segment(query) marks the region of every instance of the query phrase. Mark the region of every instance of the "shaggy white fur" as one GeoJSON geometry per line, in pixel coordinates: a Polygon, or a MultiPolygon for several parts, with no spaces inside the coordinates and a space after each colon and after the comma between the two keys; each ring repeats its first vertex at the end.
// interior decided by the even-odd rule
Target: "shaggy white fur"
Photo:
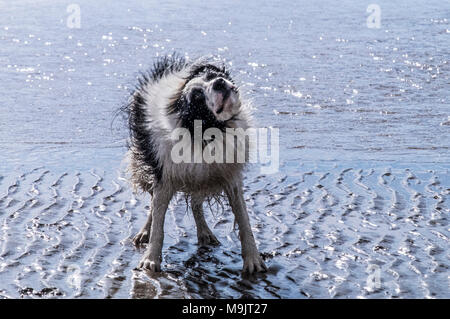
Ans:
{"type": "MultiPolygon", "coordinates": [[[[240,128],[244,130],[251,126],[251,118],[250,105],[242,101],[238,90],[227,71],[223,66],[203,60],[188,64],[181,58],[165,57],[156,63],[150,73],[143,76],[127,107],[130,129],[130,149],[127,155],[132,182],[135,188],[149,192],[152,196],[151,210],[146,224],[133,240],[138,245],[149,242],[147,250],[139,266],[156,272],[160,270],[164,217],[171,198],[177,192],[183,192],[190,198],[197,229],[199,244],[203,245],[219,243],[204,219],[202,205],[205,199],[226,194],[239,227],[244,263],[244,271],[250,272],[267,270],[259,254],[251,229],[243,195],[242,173],[245,163],[208,163],[204,161],[195,163],[193,158],[187,162],[175,163],[171,153],[175,145],[181,141],[174,131],[183,128],[192,133],[196,131],[194,123],[201,123],[203,131],[209,128],[215,128],[224,134],[223,138],[216,137],[209,141],[202,143],[202,147],[214,145],[224,147],[226,151],[235,153],[247,145],[240,143],[224,143],[228,128],[240,128]]],[[[190,141],[186,148],[193,150],[195,144],[190,141]]],[[[247,159],[249,150],[244,149],[247,159]]]]}

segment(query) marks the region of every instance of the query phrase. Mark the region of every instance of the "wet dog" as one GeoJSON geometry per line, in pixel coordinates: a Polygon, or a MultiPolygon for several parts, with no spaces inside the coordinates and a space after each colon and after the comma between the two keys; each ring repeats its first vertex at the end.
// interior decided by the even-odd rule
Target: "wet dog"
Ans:
{"type": "MultiPolygon", "coordinates": [[[[139,264],[139,268],[160,271],[164,232],[163,228],[166,210],[172,197],[178,192],[184,193],[189,199],[195,220],[199,245],[217,245],[219,242],[206,223],[203,213],[203,202],[213,197],[225,195],[235,216],[241,242],[244,272],[266,271],[266,267],[257,249],[251,228],[243,194],[243,169],[246,163],[236,161],[229,163],[197,161],[192,157],[188,157],[191,161],[176,162],[173,157],[173,150],[178,141],[174,136],[173,132],[178,129],[183,129],[195,135],[196,127],[200,125],[202,134],[209,129],[215,129],[225,133],[228,128],[238,128],[247,129],[251,124],[250,106],[242,101],[238,89],[224,65],[203,59],[188,63],[184,58],[167,56],[159,59],[148,73],[141,75],[139,82],[126,107],[130,131],[129,148],[127,155],[131,182],[136,188],[151,194],[151,207],[146,224],[133,240],[136,246],[148,243],[146,252],[139,264]]],[[[215,135],[210,141],[224,142],[215,135]]],[[[203,140],[200,148],[205,149],[207,143],[203,140]]],[[[187,144],[190,151],[190,139],[187,144]]]]}

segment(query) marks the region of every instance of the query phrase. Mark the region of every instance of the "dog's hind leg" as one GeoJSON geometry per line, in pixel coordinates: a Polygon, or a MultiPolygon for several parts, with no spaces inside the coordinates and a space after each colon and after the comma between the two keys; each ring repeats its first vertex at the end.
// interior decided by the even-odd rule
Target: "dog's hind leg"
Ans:
{"type": "Polygon", "coordinates": [[[174,193],[172,189],[165,187],[161,183],[154,188],[152,200],[152,214],[150,237],[150,241],[145,254],[139,264],[139,268],[147,269],[155,272],[161,270],[162,249],[164,236],[164,225],[165,215],[170,201],[174,193]]]}
{"type": "Polygon", "coordinates": [[[149,239],[152,221],[152,209],[151,207],[148,215],[147,220],[143,228],[134,236],[133,241],[133,242],[135,246],[139,246],[141,245],[149,242],[149,239]]]}
{"type": "MultiPolygon", "coordinates": [[[[134,236],[133,241],[134,245],[137,246],[141,246],[141,245],[149,242],[149,239],[152,221],[152,207],[151,205],[149,212],[146,223],[145,224],[143,228],[134,236]]],[[[153,193],[151,190],[150,194],[153,198],[153,193]]]]}
{"type": "Polygon", "coordinates": [[[243,194],[242,184],[240,183],[227,188],[226,191],[230,205],[235,216],[235,218],[239,228],[239,234],[242,248],[243,266],[243,272],[252,273],[255,271],[259,272],[262,271],[266,271],[267,269],[257,249],[253,234],[252,232],[243,194]]]}
{"type": "Polygon", "coordinates": [[[191,200],[191,205],[196,225],[197,229],[198,245],[201,246],[206,246],[211,245],[215,246],[220,244],[220,243],[212,232],[208,226],[204,217],[203,210],[203,202],[204,198],[199,196],[192,195],[191,200]]]}

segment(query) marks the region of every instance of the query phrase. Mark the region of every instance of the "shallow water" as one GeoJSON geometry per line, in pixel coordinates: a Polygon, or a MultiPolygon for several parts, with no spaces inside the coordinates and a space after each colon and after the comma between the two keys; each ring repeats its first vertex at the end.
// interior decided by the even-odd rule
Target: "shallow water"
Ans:
{"type": "Polygon", "coordinates": [[[0,81],[3,87],[0,102],[0,297],[12,297],[219,298],[228,297],[281,298],[361,297],[374,298],[449,298],[449,269],[450,111],[449,103],[450,5],[441,1],[377,1],[381,9],[381,29],[369,29],[366,25],[366,5],[355,1],[330,2],[243,1],[210,3],[177,1],[160,4],[135,0],[120,3],[77,1],[81,9],[81,29],[68,29],[66,5],[44,0],[5,4],[0,9],[0,81]],[[242,264],[230,209],[214,207],[207,220],[223,245],[213,249],[197,249],[193,216],[187,212],[182,197],[174,200],[167,215],[162,274],[155,275],[134,270],[142,254],[129,242],[144,221],[149,197],[132,195],[121,170],[126,133],[120,119],[112,123],[114,111],[124,103],[139,71],[150,65],[156,56],[175,51],[192,58],[211,53],[231,66],[233,76],[256,107],[255,116],[259,126],[280,128],[280,172],[263,177],[257,167],[250,168],[245,181],[247,203],[257,243],[269,267],[269,273],[245,279],[240,275],[242,264]],[[375,287],[367,281],[376,274],[381,281],[375,287]]]}

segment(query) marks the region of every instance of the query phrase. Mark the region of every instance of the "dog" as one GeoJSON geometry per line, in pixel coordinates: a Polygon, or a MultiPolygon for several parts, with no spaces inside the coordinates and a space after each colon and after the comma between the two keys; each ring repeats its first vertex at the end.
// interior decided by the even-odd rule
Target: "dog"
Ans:
{"type": "MultiPolygon", "coordinates": [[[[205,58],[190,62],[179,56],[172,55],[159,58],[148,72],[140,75],[139,81],[126,106],[130,135],[127,155],[130,180],[135,189],[147,192],[151,195],[151,207],[145,225],[132,240],[137,247],[148,242],[146,251],[139,264],[139,268],[156,272],[161,271],[161,265],[165,214],[172,197],[179,192],[184,193],[189,200],[197,229],[198,244],[202,246],[220,244],[206,223],[203,213],[203,201],[219,196],[227,197],[239,229],[243,262],[243,272],[250,273],[266,271],[266,267],[257,249],[246,208],[243,192],[243,173],[246,163],[235,162],[229,163],[184,162],[176,163],[173,159],[173,149],[177,142],[172,133],[177,129],[184,129],[195,135],[196,123],[200,123],[202,133],[211,128],[224,132],[229,128],[250,128],[252,120],[250,105],[242,100],[238,89],[225,65],[205,58]]],[[[224,142],[214,135],[210,141],[224,142]]],[[[202,141],[201,146],[204,150],[206,142],[202,141]]],[[[228,150],[235,148],[227,144],[228,150]]]]}

